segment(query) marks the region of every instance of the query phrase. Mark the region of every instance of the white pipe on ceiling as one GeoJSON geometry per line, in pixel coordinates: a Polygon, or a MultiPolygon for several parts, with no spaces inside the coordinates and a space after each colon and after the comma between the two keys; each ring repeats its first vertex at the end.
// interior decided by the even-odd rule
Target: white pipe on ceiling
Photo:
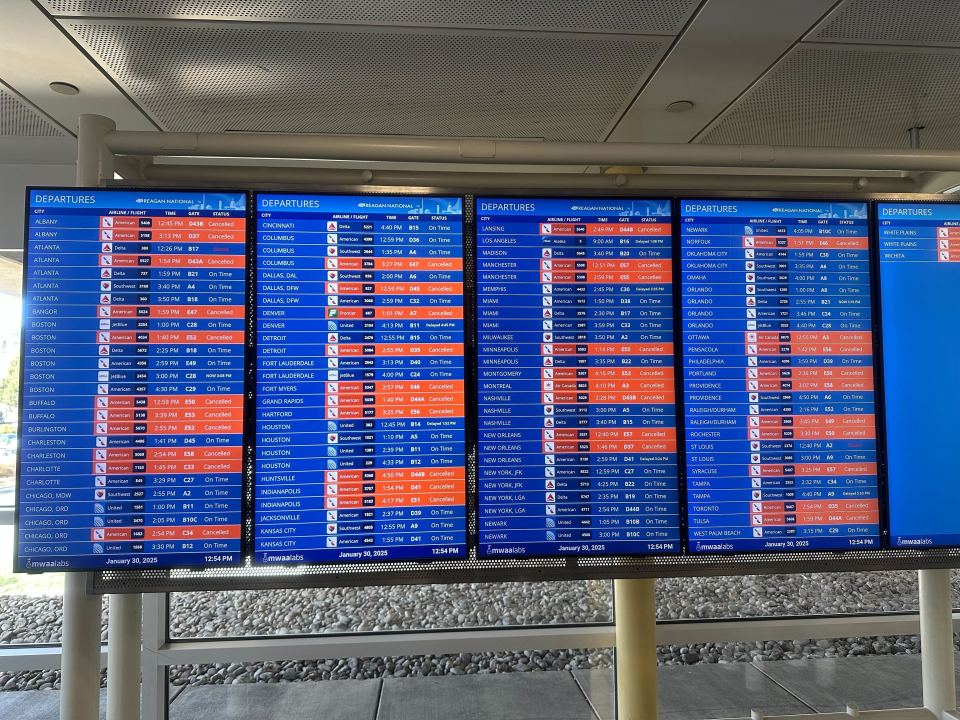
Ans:
{"type": "Polygon", "coordinates": [[[882,177],[804,176],[669,174],[634,175],[630,174],[518,173],[486,172],[423,172],[411,171],[281,167],[150,164],[143,167],[142,180],[173,182],[188,180],[200,182],[249,183],[254,182],[304,184],[437,187],[475,189],[521,189],[525,188],[566,189],[722,190],[738,191],[751,190],[777,190],[831,192],[878,192],[901,193],[917,192],[917,185],[912,178],[882,177]]]}
{"type": "Polygon", "coordinates": [[[339,136],[245,133],[164,133],[140,131],[115,131],[106,136],[106,144],[114,153],[133,155],[286,158],[418,162],[557,165],[743,167],[921,171],[947,171],[960,169],[960,152],[911,149],[819,148],[780,146],[630,143],[569,143],[504,140],[453,139],[380,136],[339,136]]]}

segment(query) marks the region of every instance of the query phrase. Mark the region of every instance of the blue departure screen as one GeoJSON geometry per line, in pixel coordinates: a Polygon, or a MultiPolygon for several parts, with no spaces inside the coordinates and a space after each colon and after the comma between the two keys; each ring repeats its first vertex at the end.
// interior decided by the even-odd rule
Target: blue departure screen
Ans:
{"type": "Polygon", "coordinates": [[[889,515],[891,547],[960,546],[960,483],[955,450],[955,429],[960,413],[960,373],[956,370],[960,347],[960,204],[914,203],[881,203],[877,204],[879,241],[880,289],[884,371],[889,515]]]}
{"type": "Polygon", "coordinates": [[[477,264],[479,553],[484,556],[627,554],[678,551],[680,547],[672,319],[671,202],[664,200],[480,198],[478,204],[477,264]]]}
{"type": "Polygon", "coordinates": [[[61,190],[30,190],[26,234],[21,435],[17,505],[17,567],[22,570],[67,570],[218,565],[240,562],[245,340],[246,195],[239,193],[61,190]]]}
{"type": "Polygon", "coordinates": [[[867,208],[865,203],[681,200],[682,368],[686,454],[689,549],[694,552],[868,548],[879,547],[880,519],[878,497],[872,325],[867,208]]]}
{"type": "Polygon", "coordinates": [[[257,362],[255,516],[255,557],[259,562],[353,561],[463,557],[466,553],[465,385],[462,199],[453,197],[293,195],[261,194],[257,196],[257,362]]]}

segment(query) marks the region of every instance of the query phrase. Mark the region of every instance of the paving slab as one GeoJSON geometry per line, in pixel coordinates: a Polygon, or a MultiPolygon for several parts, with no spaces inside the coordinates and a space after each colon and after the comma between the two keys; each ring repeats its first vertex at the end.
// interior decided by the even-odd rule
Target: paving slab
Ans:
{"type": "Polygon", "coordinates": [[[614,674],[612,669],[596,669],[592,670],[573,670],[573,675],[596,712],[600,720],[615,720],[615,697],[614,674]]]}
{"type": "MultiPolygon", "coordinates": [[[[769,714],[786,714],[809,713],[811,709],[748,663],[731,663],[727,664],[702,664],[686,667],[661,666],[658,674],[659,716],[661,720],[703,720],[707,718],[736,718],[749,716],[751,708],[761,708],[769,714]]],[[[593,670],[589,671],[574,671],[575,676],[602,720],[614,720],[614,683],[612,670],[593,670]]]]}
{"type": "Polygon", "coordinates": [[[339,680],[331,681],[292,683],[252,683],[232,685],[215,685],[188,687],[170,704],[169,720],[195,720],[199,718],[215,718],[219,720],[263,720],[268,717],[286,720],[375,720],[380,686],[380,680],[339,680]]]}
{"type": "Polygon", "coordinates": [[[920,655],[879,656],[760,662],[754,663],[758,669],[819,712],[843,711],[847,703],[854,703],[862,709],[877,709],[919,707],[923,705],[920,655]]]}
{"type": "Polygon", "coordinates": [[[548,671],[417,678],[389,678],[384,680],[378,720],[596,720],[596,715],[571,674],[565,671],[548,671]]]}
{"type": "MultiPolygon", "coordinates": [[[[0,692],[0,718],[8,718],[12,720],[59,720],[60,690],[25,690],[0,692]]],[[[106,713],[106,697],[105,690],[100,690],[100,719],[104,720],[106,713]]]]}

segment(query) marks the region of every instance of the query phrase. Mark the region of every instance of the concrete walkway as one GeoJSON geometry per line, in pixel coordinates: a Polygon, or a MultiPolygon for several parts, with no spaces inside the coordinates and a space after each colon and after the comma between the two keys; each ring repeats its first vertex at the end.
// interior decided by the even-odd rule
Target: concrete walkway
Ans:
{"type": "MultiPolygon", "coordinates": [[[[276,720],[614,720],[612,671],[588,670],[372,680],[171,688],[170,719],[276,720]]],[[[661,720],[698,720],[745,717],[753,707],[770,714],[842,711],[847,703],[855,703],[863,709],[914,707],[921,705],[920,656],[876,657],[698,665],[662,668],[659,675],[660,711],[661,720]]],[[[59,704],[59,691],[0,692],[0,717],[21,720],[57,720],[59,704]]],[[[101,699],[101,718],[106,699],[101,699]]]]}

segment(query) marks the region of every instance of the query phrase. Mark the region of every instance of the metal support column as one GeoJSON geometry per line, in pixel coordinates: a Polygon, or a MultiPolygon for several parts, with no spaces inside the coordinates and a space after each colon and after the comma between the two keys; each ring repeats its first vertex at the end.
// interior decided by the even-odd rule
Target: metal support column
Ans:
{"type": "MultiPolygon", "coordinates": [[[[111,595],[110,600],[110,612],[108,641],[107,720],[138,720],[140,710],[141,597],[137,595],[111,595]]],[[[115,159],[104,141],[105,135],[116,130],[116,124],[108,118],[95,115],[82,115],[79,120],[78,151],[78,186],[99,186],[104,180],[113,179],[115,159]]]]}
{"type": "MultiPolygon", "coordinates": [[[[60,720],[96,720],[99,716],[101,598],[87,592],[87,573],[66,573],[64,586],[63,609],[60,720]]],[[[100,116],[84,115],[79,118],[77,166],[77,187],[95,187],[100,185],[106,171],[112,176],[111,154],[102,139],[117,128],[113,122],[100,116]]]]}
{"type": "Polygon", "coordinates": [[[110,595],[108,641],[108,674],[106,716],[107,720],[138,720],[140,716],[140,684],[142,621],[142,596],[138,594],[110,595]]]}
{"type": "Polygon", "coordinates": [[[65,577],[63,603],[60,720],[96,720],[99,716],[101,598],[87,593],[87,573],[66,573],[65,577]]]}
{"type": "Polygon", "coordinates": [[[957,707],[953,634],[951,571],[947,569],[919,570],[920,627],[923,695],[924,706],[939,718],[946,712],[955,711],[957,707]]]}
{"type": "Polygon", "coordinates": [[[614,580],[615,637],[616,715],[617,720],[657,720],[658,707],[657,696],[656,611],[655,580],[651,579],[614,580]]]}
{"type": "Polygon", "coordinates": [[[104,138],[116,129],[115,123],[108,118],[97,115],[80,115],[78,123],[77,186],[82,187],[96,187],[101,185],[104,180],[113,179],[114,171],[114,156],[104,142],[104,138]]]}
{"type": "Polygon", "coordinates": [[[141,673],[142,677],[141,702],[142,720],[166,720],[169,697],[169,669],[162,657],[161,651],[167,641],[168,595],[164,593],[142,595],[142,634],[141,673]]]}

